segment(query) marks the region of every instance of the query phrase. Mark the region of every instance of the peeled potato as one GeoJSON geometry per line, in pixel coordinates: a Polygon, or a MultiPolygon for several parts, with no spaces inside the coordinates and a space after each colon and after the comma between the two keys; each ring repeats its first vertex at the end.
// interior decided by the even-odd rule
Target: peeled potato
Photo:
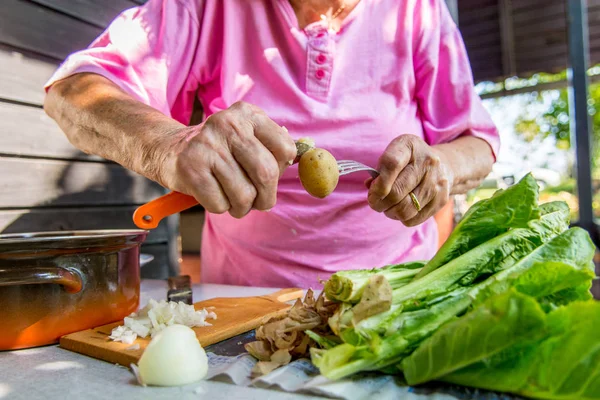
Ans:
{"type": "Polygon", "coordinates": [[[298,169],[301,182],[306,191],[313,196],[319,198],[324,198],[333,192],[337,185],[339,180],[339,171],[336,160],[326,149],[315,148],[304,153],[300,159],[298,169]]]}

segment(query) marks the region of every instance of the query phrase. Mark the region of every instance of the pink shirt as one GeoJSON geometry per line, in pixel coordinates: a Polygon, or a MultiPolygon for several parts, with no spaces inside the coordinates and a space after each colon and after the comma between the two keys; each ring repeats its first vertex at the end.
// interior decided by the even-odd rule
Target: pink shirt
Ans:
{"type": "MultiPolygon", "coordinates": [[[[453,140],[463,133],[486,139],[496,154],[499,146],[498,132],[474,91],[469,62],[460,34],[442,0],[362,0],[344,21],[340,33],[329,32],[321,21],[300,30],[289,0],[150,0],[146,5],[123,12],[89,48],[70,56],[46,85],[78,72],[95,72],[110,79],[139,100],[187,125],[196,95],[201,101],[208,116],[241,100],[260,106],[275,122],[286,127],[295,139],[308,136],[316,140],[318,146],[329,150],[337,159],[352,159],[373,166],[392,139],[406,133],[420,136],[432,145],[453,140]]],[[[342,177],[335,192],[323,201],[306,194],[297,177],[297,168],[291,166],[280,181],[277,206],[270,212],[253,212],[239,221],[227,215],[207,215],[202,248],[202,278],[204,282],[280,287],[319,287],[319,281],[337,270],[367,268],[431,257],[437,249],[437,228],[433,218],[413,229],[369,209],[363,173],[342,177]]]]}

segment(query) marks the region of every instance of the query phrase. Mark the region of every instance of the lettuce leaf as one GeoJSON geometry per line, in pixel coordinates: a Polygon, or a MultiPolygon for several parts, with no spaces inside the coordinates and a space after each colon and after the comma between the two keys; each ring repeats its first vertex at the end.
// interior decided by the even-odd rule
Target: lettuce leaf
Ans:
{"type": "Polygon", "coordinates": [[[457,225],[446,241],[435,255],[416,276],[415,280],[419,279],[481,244],[507,231],[511,228],[523,228],[528,226],[529,221],[539,218],[540,214],[538,203],[539,187],[532,175],[528,174],[517,183],[505,190],[498,190],[491,198],[480,201],[472,206],[457,225]]]}
{"type": "Polygon", "coordinates": [[[534,384],[528,384],[522,393],[531,397],[554,399],[600,399],[600,340],[598,340],[598,327],[600,327],[600,302],[592,301],[572,303],[565,307],[560,308],[548,315],[548,324],[552,331],[551,336],[538,347],[539,358],[535,368],[534,384]]]}
{"type": "Polygon", "coordinates": [[[593,259],[595,248],[587,232],[579,228],[569,228],[569,208],[563,201],[537,205],[538,190],[536,181],[529,175],[515,185],[472,207],[433,259],[427,263],[406,264],[371,270],[339,272],[324,285],[328,297],[342,302],[338,310],[328,322],[336,336],[335,340],[308,333],[321,348],[311,348],[311,360],[327,378],[335,380],[363,371],[384,371],[403,374],[408,384],[419,384],[435,379],[468,386],[515,393],[536,398],[559,399],[576,398],[600,400],[600,350],[591,327],[600,325],[597,308],[582,304],[592,304],[590,290],[594,274],[593,259]],[[371,276],[384,275],[392,287],[392,301],[385,311],[361,319],[355,315],[371,276]],[[577,318],[585,328],[577,328],[577,318]]]}
{"type": "Polygon", "coordinates": [[[474,304],[480,303],[494,294],[501,293],[516,285],[520,285],[519,290],[534,297],[544,297],[573,286],[573,280],[583,283],[587,280],[591,286],[591,281],[595,275],[592,262],[595,251],[595,246],[586,231],[578,227],[574,227],[562,233],[523,257],[510,268],[500,271],[472,289],[470,293],[474,300],[474,304]],[[571,271],[568,266],[577,271],[571,271]],[[561,268],[561,264],[568,265],[561,268]]]}
{"type": "MultiPolygon", "coordinates": [[[[527,222],[527,228],[518,228],[512,229],[474,248],[449,262],[427,275],[395,289],[393,293],[393,304],[409,301],[413,303],[425,298],[439,295],[453,290],[461,286],[470,286],[477,280],[502,271],[508,270],[546,243],[552,242],[554,238],[566,231],[568,227],[569,217],[569,209],[565,202],[552,202],[540,206],[541,213],[540,218],[527,222]]],[[[588,245],[591,241],[586,241],[578,231],[575,245],[588,245]]],[[[543,258],[555,251],[555,243],[549,249],[541,252],[543,258]]],[[[565,241],[560,241],[559,245],[563,245],[565,241]]],[[[562,251],[556,254],[566,253],[562,251]]]]}
{"type": "Polygon", "coordinates": [[[589,287],[594,276],[592,259],[594,247],[588,243],[589,237],[585,231],[573,228],[548,243],[545,250],[541,247],[520,265],[516,265],[510,275],[507,270],[503,280],[497,280],[499,274],[489,279],[492,283],[476,294],[473,311],[443,326],[425,341],[408,357],[402,361],[401,366],[408,384],[422,383],[435,379],[466,386],[513,393],[541,399],[600,399],[600,343],[596,329],[600,324],[600,302],[577,300],[590,297],[589,287]],[[516,295],[523,299],[520,307],[509,306],[500,300],[516,295]],[[563,256],[562,261],[544,260],[552,248],[563,248],[564,252],[554,255],[554,260],[563,256]],[[507,313],[496,322],[491,318],[490,306],[507,313]],[[495,335],[494,341],[480,335],[492,335],[503,327],[511,331],[506,335],[495,335]],[[526,323],[532,323],[532,318],[539,323],[541,314],[541,326],[513,325],[519,318],[526,323]],[[569,252],[559,245],[567,243],[577,251],[569,252]],[[515,335],[522,336],[520,340],[513,340],[515,335]],[[542,313],[532,313],[533,307],[542,313]],[[481,340],[488,344],[484,347],[480,345],[481,340]]]}
{"type": "Polygon", "coordinates": [[[443,326],[424,342],[408,357],[403,360],[401,364],[407,383],[411,385],[419,384],[442,377],[452,372],[494,355],[519,343],[538,340],[546,333],[545,319],[546,315],[535,299],[512,290],[505,293],[492,297],[471,312],[460,318],[443,326]]]}
{"type": "Polygon", "coordinates": [[[534,250],[538,245],[539,241],[534,232],[527,229],[514,229],[499,236],[454,259],[422,278],[411,282],[393,291],[393,304],[398,304],[409,301],[413,302],[453,290],[463,283],[468,285],[480,275],[509,267],[515,264],[523,257],[534,250]]]}
{"type": "Polygon", "coordinates": [[[414,350],[422,340],[429,336],[444,324],[456,318],[456,315],[465,311],[471,303],[471,298],[465,294],[457,295],[426,309],[403,313],[401,308],[363,320],[354,328],[349,328],[343,331],[340,336],[345,342],[343,346],[331,347],[322,346],[327,350],[311,349],[311,355],[314,363],[323,375],[330,379],[339,379],[360,371],[380,370],[397,364],[414,350]]]}
{"type": "Polygon", "coordinates": [[[570,222],[570,210],[567,203],[563,201],[555,201],[542,204],[539,206],[540,212],[540,218],[531,220],[526,226],[538,233],[542,239],[543,242],[546,242],[555,236],[568,229],[570,222]]]}
{"type": "Polygon", "coordinates": [[[549,311],[576,301],[585,301],[593,299],[593,296],[590,290],[592,285],[592,281],[587,281],[571,288],[564,289],[539,299],[540,303],[547,311],[549,311]]]}
{"type": "Polygon", "coordinates": [[[548,314],[546,324],[548,330],[547,337],[532,343],[516,345],[500,353],[443,376],[441,380],[451,383],[497,391],[509,392],[533,398],[546,399],[578,399],[585,400],[600,399],[600,342],[597,338],[600,324],[600,302],[591,300],[584,302],[575,302],[560,308],[548,314]]]}

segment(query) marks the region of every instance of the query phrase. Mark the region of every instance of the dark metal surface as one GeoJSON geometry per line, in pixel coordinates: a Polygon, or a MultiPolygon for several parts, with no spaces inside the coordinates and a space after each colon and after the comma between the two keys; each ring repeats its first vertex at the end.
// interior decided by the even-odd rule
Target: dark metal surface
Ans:
{"type": "Polygon", "coordinates": [[[57,284],[62,286],[68,293],[77,293],[81,291],[83,286],[83,278],[76,271],[58,267],[31,267],[26,270],[13,268],[0,269],[0,286],[10,286],[40,284],[57,284]]]}
{"type": "Polygon", "coordinates": [[[0,320],[2,324],[2,333],[0,337],[0,350],[17,349],[56,343],[62,335],[116,321],[135,311],[139,305],[140,285],[140,246],[146,236],[146,231],[85,231],[0,235],[0,320]]]}
{"type": "Polygon", "coordinates": [[[91,248],[99,247],[103,248],[114,245],[131,245],[142,242],[149,232],[143,230],[93,230],[87,231],[64,231],[6,234],[0,235],[0,258],[4,255],[22,252],[28,252],[53,249],[79,249],[83,251],[87,251],[91,248]]]}
{"type": "Polygon", "coordinates": [[[244,344],[257,340],[255,338],[255,331],[254,330],[247,332],[222,341],[206,347],[205,351],[214,353],[217,355],[234,357],[247,352],[245,351],[244,344]]]}
{"type": "Polygon", "coordinates": [[[182,302],[189,305],[193,305],[193,297],[191,285],[191,279],[189,275],[180,275],[182,276],[168,277],[168,283],[169,289],[167,293],[167,300],[169,301],[182,302]]]}
{"type": "Polygon", "coordinates": [[[589,38],[586,0],[572,0],[567,2],[568,43],[569,51],[569,79],[571,84],[569,92],[569,99],[572,136],[575,140],[575,146],[577,162],[576,170],[579,205],[579,220],[577,224],[589,232],[596,244],[598,244],[597,232],[594,221],[592,198],[591,155],[591,121],[588,112],[588,80],[587,71],[589,63],[589,38]]]}

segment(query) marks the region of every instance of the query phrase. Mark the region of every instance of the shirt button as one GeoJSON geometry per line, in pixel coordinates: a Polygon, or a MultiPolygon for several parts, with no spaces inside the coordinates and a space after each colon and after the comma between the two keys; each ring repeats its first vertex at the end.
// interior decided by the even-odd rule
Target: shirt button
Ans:
{"type": "Polygon", "coordinates": [[[327,61],[327,57],[323,54],[319,54],[316,58],[316,62],[319,64],[323,64],[327,61]]]}
{"type": "Polygon", "coordinates": [[[325,75],[325,72],[322,70],[320,69],[315,72],[315,77],[319,80],[323,79],[325,75]]]}

